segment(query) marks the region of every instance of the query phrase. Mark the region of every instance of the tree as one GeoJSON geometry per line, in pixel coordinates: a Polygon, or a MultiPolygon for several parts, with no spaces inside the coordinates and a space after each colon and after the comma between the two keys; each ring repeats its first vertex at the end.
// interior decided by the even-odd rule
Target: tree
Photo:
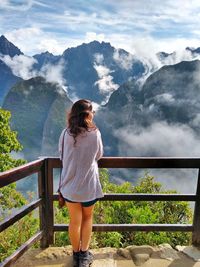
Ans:
{"type": "MultiPolygon", "coordinates": [[[[8,111],[0,108],[0,172],[5,171],[10,169],[21,165],[27,161],[20,159],[15,159],[11,156],[11,152],[17,152],[23,149],[17,138],[17,132],[11,130],[10,123],[11,113],[8,111]]],[[[38,227],[38,219],[34,218],[31,213],[30,213],[12,226],[8,228],[4,231],[0,233],[0,262],[8,256],[14,251],[23,243],[29,238],[31,237],[38,227]]],[[[17,209],[28,203],[28,202],[22,194],[16,190],[16,182],[9,185],[0,188],[0,221],[17,209]]]]}
{"type": "MultiPolygon", "coordinates": [[[[17,134],[14,130],[13,132],[10,127],[10,123],[11,113],[8,111],[0,108],[0,172],[5,171],[10,169],[21,165],[26,162],[25,160],[21,159],[13,159],[10,153],[13,151],[17,152],[23,149],[21,145],[17,139],[17,134]]],[[[20,193],[15,190],[16,186],[15,182],[13,184],[0,188],[0,204],[1,210],[0,216],[1,220],[6,215],[6,211],[10,210],[14,208],[20,207],[26,203],[26,201],[20,193]]]]}
{"type": "MultiPolygon", "coordinates": [[[[154,224],[166,224],[191,223],[192,217],[192,213],[190,208],[188,202],[176,201],[110,201],[100,201],[95,204],[94,217],[94,223],[105,224],[154,224]]],[[[148,244],[153,246],[163,243],[168,243],[173,246],[180,245],[188,245],[191,240],[191,234],[183,232],[103,232],[98,233],[94,233],[92,237],[91,247],[97,247],[112,246],[114,247],[127,246],[132,244],[137,245],[141,245],[148,244]]],[[[155,182],[154,177],[146,173],[144,175],[144,177],[139,179],[138,183],[135,187],[130,182],[125,182],[120,185],[109,182],[109,173],[107,169],[100,169],[100,178],[104,193],[146,193],[159,194],[164,193],[171,194],[177,193],[176,191],[168,190],[163,190],[161,183],[155,182]]],[[[56,223],[66,223],[70,220],[66,209],[58,210],[55,206],[56,219],[56,223]]],[[[56,233],[56,244],[61,245],[69,244],[69,239],[66,233],[56,233]]]]}
{"type": "Polygon", "coordinates": [[[11,130],[10,126],[10,122],[11,114],[10,112],[1,108],[0,109],[0,172],[5,171],[18,166],[22,165],[25,161],[21,159],[15,159],[9,154],[12,152],[17,152],[23,149],[21,145],[17,139],[17,132],[11,130]]]}
{"type": "MultiPolygon", "coordinates": [[[[96,222],[104,223],[125,224],[123,223],[146,224],[172,224],[191,223],[192,217],[192,213],[188,203],[189,202],[175,201],[124,201],[108,201],[104,202],[98,202],[95,217],[96,222]]],[[[186,245],[190,243],[192,234],[183,232],[122,232],[118,238],[118,246],[125,246],[133,244],[136,245],[142,245],[144,244],[155,245],[163,243],[168,243],[173,246],[180,245],[186,245]]],[[[161,183],[155,181],[153,176],[149,175],[148,172],[144,174],[144,177],[139,179],[137,185],[135,186],[128,182],[122,183],[120,186],[109,182],[109,178],[108,171],[104,169],[101,175],[101,180],[103,177],[103,183],[104,192],[117,193],[140,193],[163,194],[161,193],[170,194],[178,193],[174,190],[163,190],[161,183]]],[[[101,242],[101,236],[108,234],[106,233],[102,233],[97,237],[98,242],[101,242]]]]}

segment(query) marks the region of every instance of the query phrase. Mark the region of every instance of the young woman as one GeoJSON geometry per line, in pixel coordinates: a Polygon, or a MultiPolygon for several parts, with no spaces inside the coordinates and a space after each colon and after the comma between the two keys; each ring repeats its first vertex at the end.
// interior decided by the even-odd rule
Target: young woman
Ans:
{"type": "Polygon", "coordinates": [[[74,103],[68,115],[68,127],[62,131],[59,141],[59,151],[62,156],[63,167],[61,175],[61,180],[60,191],[65,199],[70,218],[69,229],[69,235],[73,250],[73,267],[85,267],[90,266],[93,260],[93,255],[88,251],[91,237],[94,206],[98,199],[104,197],[99,179],[98,165],[97,162],[103,155],[103,146],[100,132],[93,121],[94,113],[92,103],[88,100],[82,99],[74,103]]]}

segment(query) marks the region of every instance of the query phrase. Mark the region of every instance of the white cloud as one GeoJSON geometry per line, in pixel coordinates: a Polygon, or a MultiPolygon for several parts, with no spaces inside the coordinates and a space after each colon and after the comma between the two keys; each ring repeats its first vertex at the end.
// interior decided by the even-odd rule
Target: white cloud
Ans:
{"type": "Polygon", "coordinates": [[[38,51],[37,44],[38,46],[38,40],[44,38],[45,34],[43,34],[43,32],[40,28],[36,27],[32,26],[34,27],[19,28],[11,31],[7,31],[5,34],[6,38],[10,41],[16,46],[23,52],[28,55],[30,51],[32,51],[34,55],[34,52],[38,51]]]}
{"type": "Polygon", "coordinates": [[[10,41],[16,43],[14,42],[21,41],[27,41],[27,38],[30,42],[32,38],[35,37],[41,36],[43,33],[43,32],[40,28],[36,27],[32,26],[34,27],[19,28],[12,31],[6,32],[6,36],[10,41]]]}
{"type": "Polygon", "coordinates": [[[138,82],[138,83],[142,85],[147,78],[155,71],[160,68],[163,64],[160,61],[156,55],[158,47],[157,48],[157,43],[149,36],[145,36],[147,37],[139,38],[135,38],[131,45],[131,49],[136,57],[142,62],[145,68],[145,72],[138,82]],[[147,47],[147,43],[148,45],[148,50],[147,47]]]}
{"type": "Polygon", "coordinates": [[[10,56],[6,55],[0,57],[2,61],[10,67],[13,73],[13,74],[26,80],[36,76],[37,72],[33,70],[33,64],[37,62],[34,58],[22,55],[17,55],[12,58],[10,56]]]}
{"type": "Polygon", "coordinates": [[[114,83],[113,81],[113,77],[110,75],[113,71],[108,68],[108,67],[104,65],[104,57],[102,54],[96,53],[94,56],[94,64],[93,66],[96,71],[99,78],[100,79],[96,81],[94,85],[97,85],[99,89],[100,93],[104,95],[104,102],[103,100],[101,104],[104,105],[109,100],[111,93],[119,88],[119,85],[114,83]]]}
{"type": "Polygon", "coordinates": [[[96,112],[98,112],[98,110],[102,107],[97,103],[92,101],[93,110],[96,112]]]}
{"type": "Polygon", "coordinates": [[[165,94],[156,95],[155,100],[160,103],[172,103],[176,100],[174,98],[171,94],[167,93],[163,93],[165,94]]]}
{"type": "Polygon", "coordinates": [[[160,68],[165,65],[171,65],[176,64],[182,61],[190,61],[195,59],[199,59],[200,57],[198,54],[194,55],[189,51],[184,49],[188,46],[193,47],[198,47],[199,41],[195,40],[197,39],[191,40],[180,38],[176,39],[171,38],[159,40],[159,39],[148,36],[141,38],[138,35],[138,39],[137,36],[134,41],[133,40],[130,49],[143,64],[145,67],[145,72],[138,82],[141,86],[149,76],[154,72],[160,68]],[[162,51],[172,54],[165,58],[161,60],[158,58],[157,53],[162,51]],[[147,47],[148,45],[148,49],[146,49],[147,47]]]}
{"type": "Polygon", "coordinates": [[[16,2],[15,0],[15,2],[8,0],[1,0],[0,5],[0,9],[12,10],[21,11],[25,11],[31,8],[34,3],[34,1],[32,0],[23,0],[16,2]]]}
{"type": "Polygon", "coordinates": [[[6,63],[11,69],[14,75],[20,77],[25,80],[38,76],[41,76],[45,78],[47,82],[55,82],[59,84],[63,89],[63,90],[67,92],[66,80],[65,80],[63,76],[64,63],[61,59],[57,64],[51,65],[53,64],[47,64],[43,66],[41,70],[38,71],[34,69],[34,64],[38,62],[35,58],[22,55],[17,55],[13,57],[13,58],[7,55],[3,56],[0,56],[0,59],[6,63]]]}
{"type": "Polygon", "coordinates": [[[133,54],[134,54],[134,50],[133,48],[132,41],[135,37],[133,38],[131,35],[124,32],[125,33],[109,33],[105,34],[105,38],[104,41],[106,42],[110,42],[116,49],[120,49],[121,48],[133,54]]]}
{"type": "Polygon", "coordinates": [[[94,67],[100,79],[94,83],[96,84],[94,85],[98,85],[98,87],[101,93],[110,93],[118,89],[119,87],[120,86],[116,84],[113,82],[113,78],[110,74],[114,71],[108,70],[110,69],[103,65],[97,65],[95,62],[94,67]]]}
{"type": "Polygon", "coordinates": [[[108,75],[108,74],[113,72],[114,71],[110,71],[106,66],[102,65],[100,65],[94,64],[94,67],[98,74],[99,78],[102,78],[108,75]]]}
{"type": "Polygon", "coordinates": [[[104,64],[104,58],[103,54],[96,53],[95,55],[94,53],[94,68],[98,74],[99,80],[95,82],[95,85],[98,85],[98,87],[101,93],[106,94],[107,94],[108,99],[111,93],[119,88],[119,85],[113,83],[113,78],[110,74],[114,71],[112,71],[107,67],[104,64]]]}
{"type": "MultiPolygon", "coordinates": [[[[174,37],[168,36],[161,39],[155,36],[153,38],[150,33],[145,34],[143,33],[131,35],[125,32],[123,33],[110,33],[104,34],[104,41],[109,42],[117,49],[121,48],[132,54],[135,58],[146,60],[151,62],[149,67],[157,66],[161,66],[163,65],[158,59],[156,55],[157,53],[162,51],[168,53],[172,53],[176,51],[177,53],[177,58],[173,58],[174,62],[178,62],[180,60],[187,60],[190,56],[189,51],[185,51],[185,47],[192,47],[196,48],[200,46],[199,38],[187,38],[175,36],[174,37]]],[[[83,40],[86,41],[86,38],[83,40]]],[[[78,41],[81,43],[81,40],[78,41]]],[[[130,60],[131,62],[131,57],[130,60]]]]}
{"type": "Polygon", "coordinates": [[[0,9],[6,10],[17,11],[28,11],[33,5],[45,7],[49,7],[49,5],[44,3],[40,1],[32,0],[22,0],[18,1],[6,0],[1,0],[0,3],[0,9]]]}
{"type": "Polygon", "coordinates": [[[105,35],[102,33],[98,34],[94,32],[86,32],[85,41],[86,42],[91,42],[95,40],[99,41],[100,42],[104,41],[105,39],[105,35]]]}
{"type": "Polygon", "coordinates": [[[70,84],[69,89],[70,87],[70,93],[68,95],[69,98],[73,103],[79,100],[80,99],[77,95],[76,93],[76,89],[72,86],[70,84]]]}
{"type": "Polygon", "coordinates": [[[64,62],[61,59],[58,64],[55,65],[49,64],[44,65],[40,71],[39,70],[39,75],[44,77],[47,81],[48,82],[56,82],[60,84],[66,90],[67,90],[66,85],[66,81],[63,77],[64,62]]]}
{"type": "Polygon", "coordinates": [[[48,51],[49,52],[55,54],[61,54],[67,48],[66,45],[67,43],[65,39],[55,39],[51,34],[44,31],[40,28],[36,26],[31,26],[33,27],[20,28],[16,30],[6,32],[5,34],[6,38],[22,50],[25,54],[29,54],[33,55],[39,53],[48,51]]]}
{"type": "Polygon", "coordinates": [[[178,49],[180,50],[177,50],[173,53],[171,54],[163,60],[163,64],[166,65],[171,65],[176,64],[182,61],[190,61],[194,59],[195,58],[200,58],[200,56],[196,54],[197,55],[193,55],[190,51],[183,49],[184,50],[178,49]]]}
{"type": "Polygon", "coordinates": [[[52,38],[45,38],[40,41],[40,42],[37,46],[37,47],[41,53],[42,52],[47,51],[54,54],[62,54],[65,49],[65,48],[66,47],[61,44],[56,40],[52,38]]]}
{"type": "Polygon", "coordinates": [[[33,1],[34,5],[36,5],[42,7],[46,7],[50,8],[51,7],[50,4],[49,4],[36,0],[33,1]]]}
{"type": "Polygon", "coordinates": [[[196,127],[200,127],[200,113],[196,114],[194,119],[190,122],[191,126],[196,127]]]}
{"type": "Polygon", "coordinates": [[[103,64],[104,58],[103,54],[96,53],[95,55],[94,53],[94,58],[96,63],[99,64],[103,64]]]}
{"type": "Polygon", "coordinates": [[[12,42],[22,41],[26,41],[28,39],[30,42],[33,37],[35,37],[42,36],[43,32],[40,28],[33,26],[32,27],[20,28],[16,29],[12,31],[8,32],[5,34],[8,39],[12,42]]]}
{"type": "Polygon", "coordinates": [[[119,49],[115,49],[113,56],[113,57],[117,64],[118,63],[120,67],[126,70],[130,70],[132,67],[134,58],[132,54],[129,53],[129,54],[120,53],[119,49]]]}
{"type": "MultiPolygon", "coordinates": [[[[196,67],[196,69],[193,74],[193,84],[192,84],[194,88],[199,88],[200,78],[200,68],[198,67],[196,67]]],[[[197,58],[200,60],[200,56],[199,54],[197,58]]]]}
{"type": "MultiPolygon", "coordinates": [[[[198,170],[196,169],[175,169],[171,168],[173,169],[148,169],[149,174],[154,176],[156,181],[161,182],[161,183],[165,189],[170,190],[175,190],[179,193],[186,194],[195,194],[196,192],[197,179],[198,175],[198,170]]],[[[142,171],[141,171],[139,176],[142,177],[144,176],[142,171]]]]}
{"type": "MultiPolygon", "coordinates": [[[[140,129],[132,126],[121,128],[115,131],[114,133],[119,139],[119,155],[134,157],[149,157],[153,156],[158,157],[200,157],[200,139],[190,127],[185,125],[175,124],[171,125],[165,122],[157,122],[148,127],[140,129]]],[[[186,169],[148,169],[148,172],[156,178],[156,180],[161,182],[166,189],[174,189],[181,193],[195,193],[197,180],[197,170],[193,169],[186,169]]],[[[126,170],[125,177],[133,176],[132,171],[126,170]]],[[[137,175],[139,177],[143,177],[144,174],[144,170],[140,170],[137,175]]],[[[197,116],[195,123],[199,123],[199,116],[197,116]]]]}
{"type": "MultiPolygon", "coordinates": [[[[117,27],[123,25],[125,21],[124,19],[125,19],[122,13],[113,13],[106,9],[102,6],[101,5],[97,11],[98,2],[96,5],[93,5],[96,10],[94,12],[88,9],[92,6],[92,4],[88,7],[87,11],[84,11],[80,5],[75,8],[71,8],[69,7],[64,9],[67,9],[63,12],[65,13],[53,14],[50,16],[58,21],[63,24],[67,22],[67,27],[71,29],[76,30],[80,29],[80,25],[85,27],[85,32],[91,33],[95,32],[101,28],[102,26],[105,27],[109,27],[109,28],[114,26],[117,27]],[[119,16],[121,15],[122,17],[119,16]]],[[[126,23],[128,22],[129,24],[129,18],[126,17],[126,23]]],[[[133,22],[132,20],[131,25],[133,22]]]]}
{"type": "Polygon", "coordinates": [[[114,132],[114,135],[118,136],[120,140],[119,147],[120,154],[127,156],[164,156],[183,157],[200,156],[200,140],[195,134],[195,133],[189,126],[176,124],[171,125],[164,122],[157,122],[146,128],[137,129],[137,133],[135,128],[130,126],[119,129],[114,132]]]}
{"type": "Polygon", "coordinates": [[[179,27],[184,28],[185,26],[187,32],[189,26],[199,24],[199,13],[200,3],[198,0],[194,0],[190,1],[186,0],[182,1],[183,0],[172,1],[174,0],[168,0],[161,3],[159,0],[149,1],[148,2],[144,0],[138,1],[122,1],[117,3],[113,0],[109,0],[109,3],[113,6],[115,6],[115,13],[122,18],[127,18],[128,22],[135,22],[135,26],[140,26],[142,20],[143,22],[142,27],[146,25],[147,29],[151,27],[153,29],[160,28],[164,30],[170,27],[172,28],[179,27]]]}

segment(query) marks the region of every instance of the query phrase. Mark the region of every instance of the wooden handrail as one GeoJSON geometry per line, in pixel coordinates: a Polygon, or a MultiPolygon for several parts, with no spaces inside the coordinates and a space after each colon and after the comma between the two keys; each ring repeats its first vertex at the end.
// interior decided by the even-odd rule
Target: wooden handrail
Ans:
{"type": "MultiPolygon", "coordinates": [[[[142,231],[146,232],[153,231],[171,231],[176,232],[174,231],[188,232],[192,232],[193,230],[194,229],[192,224],[93,224],[93,231],[101,232],[108,231],[121,231],[119,232],[128,231],[142,231]]],[[[68,224],[55,224],[54,227],[54,231],[64,231],[68,230],[68,224]]]]}
{"type": "MultiPolygon", "coordinates": [[[[190,194],[144,194],[136,193],[132,194],[128,193],[126,194],[116,193],[118,194],[112,193],[105,193],[103,198],[102,198],[98,201],[194,201],[192,202],[196,201],[196,195],[190,194]]],[[[56,201],[58,201],[58,194],[54,194],[53,196],[53,200],[56,201]]]]}
{"type": "Polygon", "coordinates": [[[42,199],[38,199],[32,202],[27,205],[24,206],[13,214],[8,217],[2,221],[0,223],[0,232],[1,232],[19,220],[32,211],[38,207],[42,204],[42,199]]]}
{"type": "Polygon", "coordinates": [[[41,169],[44,159],[40,159],[33,161],[20,166],[4,172],[0,173],[0,188],[9,184],[17,181],[34,173],[36,173],[41,169]]]}
{"type": "MultiPolygon", "coordinates": [[[[200,158],[196,157],[189,158],[187,157],[102,157],[98,162],[98,167],[101,168],[155,168],[164,168],[171,169],[178,168],[176,169],[185,168],[189,169],[192,168],[200,168],[200,158]]],[[[61,166],[61,162],[59,158],[55,157],[54,157],[47,158],[52,161],[52,164],[53,168],[60,168],[61,166]]]]}
{"type": "MultiPolygon", "coordinates": [[[[47,247],[53,243],[53,236],[55,231],[65,231],[68,229],[68,225],[58,225],[53,223],[53,201],[58,200],[58,195],[53,193],[53,168],[60,168],[62,164],[59,158],[51,157],[44,157],[8,171],[0,173],[0,188],[24,178],[34,173],[38,173],[38,185],[39,199],[23,207],[14,214],[10,216],[0,223],[0,231],[2,231],[39,206],[40,222],[40,231],[37,233],[24,244],[13,254],[0,264],[0,267],[10,266],[17,259],[33,244],[40,239],[41,243],[41,247],[47,247]]],[[[104,198],[100,201],[167,201],[195,201],[195,206],[193,224],[179,224],[175,225],[171,224],[116,224],[93,224],[93,231],[173,231],[192,232],[192,243],[198,246],[200,245],[200,172],[199,170],[196,194],[105,194],[104,198]]],[[[98,162],[99,168],[165,168],[169,169],[174,168],[180,169],[181,168],[187,169],[194,168],[198,168],[200,171],[200,158],[161,158],[155,157],[151,158],[147,157],[103,157],[98,162]]]]}

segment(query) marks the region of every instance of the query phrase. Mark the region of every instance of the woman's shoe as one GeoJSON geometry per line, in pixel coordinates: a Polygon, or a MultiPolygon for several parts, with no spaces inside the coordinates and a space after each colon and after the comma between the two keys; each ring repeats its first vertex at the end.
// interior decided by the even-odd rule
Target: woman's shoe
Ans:
{"type": "Polygon", "coordinates": [[[79,258],[80,252],[74,252],[73,250],[73,267],[79,267],[79,258]]]}
{"type": "Polygon", "coordinates": [[[94,258],[93,254],[89,251],[84,251],[86,252],[80,252],[79,257],[79,267],[90,267],[94,259],[94,258]]]}

